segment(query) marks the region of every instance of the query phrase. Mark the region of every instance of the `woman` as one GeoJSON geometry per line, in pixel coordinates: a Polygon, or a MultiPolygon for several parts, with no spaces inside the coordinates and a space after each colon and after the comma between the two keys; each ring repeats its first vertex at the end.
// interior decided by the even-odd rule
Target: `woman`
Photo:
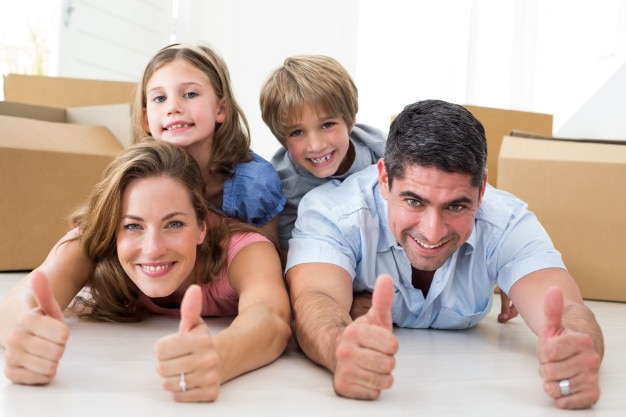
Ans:
{"type": "Polygon", "coordinates": [[[291,313],[276,246],[254,226],[228,221],[207,209],[199,167],[193,157],[179,147],[160,141],[136,144],[122,152],[107,169],[83,208],[74,217],[75,229],[57,244],[43,264],[23,279],[0,304],[0,345],[5,346],[5,373],[15,384],[46,384],[53,380],[70,332],[61,312],[70,304],[81,316],[104,321],[137,321],[151,313],[181,315],[180,331],[156,342],[157,370],[165,390],[170,391],[176,401],[214,401],[222,383],[273,361],[284,351],[290,337],[291,313]],[[63,262],[62,252],[68,241],[78,241],[82,251],[94,267],[87,280],[79,264],[63,262]],[[230,326],[212,337],[201,316],[236,315],[230,326]]]}

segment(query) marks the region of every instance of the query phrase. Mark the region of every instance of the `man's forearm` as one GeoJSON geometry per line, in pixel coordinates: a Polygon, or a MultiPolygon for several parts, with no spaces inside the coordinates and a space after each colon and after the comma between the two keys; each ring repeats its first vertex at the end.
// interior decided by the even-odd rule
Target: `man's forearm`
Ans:
{"type": "Polygon", "coordinates": [[[603,335],[600,327],[595,318],[594,314],[585,305],[578,303],[569,303],[564,309],[562,322],[565,328],[571,329],[575,331],[587,334],[592,338],[596,352],[603,358],[604,353],[604,346],[603,335]]]}
{"type": "Polygon", "coordinates": [[[293,302],[294,326],[294,335],[300,347],[309,358],[334,373],[336,365],[336,351],[339,340],[344,330],[352,321],[347,311],[331,297],[321,292],[303,294],[293,302]]]}

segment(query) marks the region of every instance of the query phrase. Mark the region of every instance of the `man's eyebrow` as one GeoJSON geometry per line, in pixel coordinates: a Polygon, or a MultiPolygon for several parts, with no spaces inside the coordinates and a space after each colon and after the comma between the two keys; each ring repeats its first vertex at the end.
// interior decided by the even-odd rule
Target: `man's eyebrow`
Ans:
{"type": "MultiPolygon", "coordinates": [[[[443,206],[446,207],[456,205],[469,204],[473,204],[474,200],[468,197],[460,197],[444,203],[443,206]]],[[[429,200],[411,191],[404,191],[399,194],[402,197],[408,197],[415,200],[422,202],[426,204],[432,204],[429,200]]]]}

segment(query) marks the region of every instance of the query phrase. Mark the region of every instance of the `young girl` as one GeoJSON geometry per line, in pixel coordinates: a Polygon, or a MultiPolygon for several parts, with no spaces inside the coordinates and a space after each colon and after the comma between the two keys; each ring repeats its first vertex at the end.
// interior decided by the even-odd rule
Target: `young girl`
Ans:
{"type": "Polygon", "coordinates": [[[229,73],[225,63],[216,52],[205,46],[173,44],[159,50],[147,65],[137,90],[133,111],[134,140],[139,141],[150,138],[166,141],[184,147],[198,162],[207,187],[206,198],[210,208],[215,209],[232,218],[261,227],[275,239],[278,235],[278,215],[285,205],[286,197],[282,191],[280,178],[272,165],[251,151],[248,123],[231,90],[229,73]]]}
{"type": "Polygon", "coordinates": [[[179,147],[160,141],[138,143],[125,150],[107,169],[102,180],[94,189],[86,204],[74,217],[75,229],[50,252],[64,252],[68,243],[78,241],[85,256],[94,266],[93,274],[84,280],[82,274],[67,274],[73,267],[59,261],[64,256],[51,256],[17,285],[0,304],[0,345],[5,346],[6,374],[12,382],[23,384],[47,384],[52,380],[67,342],[69,330],[60,312],[71,303],[81,316],[107,321],[137,321],[151,313],[181,315],[180,331],[156,342],[157,370],[165,390],[170,391],[176,401],[211,401],[216,399],[221,383],[273,361],[284,351],[291,335],[291,313],[276,246],[253,226],[225,221],[222,216],[207,209],[199,167],[193,157],[179,147]],[[200,316],[237,315],[230,326],[213,336],[200,316]],[[87,295],[76,296],[84,287],[87,295]]]}

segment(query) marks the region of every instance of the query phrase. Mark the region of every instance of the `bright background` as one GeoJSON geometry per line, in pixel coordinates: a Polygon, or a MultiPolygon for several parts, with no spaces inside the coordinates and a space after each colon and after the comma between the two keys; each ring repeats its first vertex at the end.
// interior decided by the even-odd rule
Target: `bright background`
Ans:
{"type": "MultiPolygon", "coordinates": [[[[359,88],[360,110],[356,120],[387,130],[389,118],[409,103],[424,98],[438,98],[459,103],[553,114],[555,136],[626,139],[626,120],[623,101],[626,91],[626,2],[618,0],[387,0],[134,0],[99,2],[95,0],[23,0],[0,4],[0,71],[4,74],[10,72],[137,81],[145,63],[157,47],[130,47],[139,37],[129,34],[124,41],[112,41],[121,52],[103,56],[110,64],[109,72],[69,63],[66,56],[77,47],[70,47],[62,28],[75,28],[70,36],[83,36],[85,31],[76,22],[83,10],[88,9],[130,21],[159,35],[159,47],[172,40],[184,42],[207,42],[220,51],[229,65],[236,94],[250,121],[254,148],[265,157],[271,156],[278,144],[261,121],[257,95],[265,77],[290,54],[319,53],[334,56],[351,72],[359,88]],[[169,23],[156,23],[155,18],[133,11],[146,5],[167,7],[169,23]],[[69,25],[63,25],[68,6],[75,10],[69,25]]],[[[99,37],[120,34],[121,26],[103,24],[99,37]]]]}

